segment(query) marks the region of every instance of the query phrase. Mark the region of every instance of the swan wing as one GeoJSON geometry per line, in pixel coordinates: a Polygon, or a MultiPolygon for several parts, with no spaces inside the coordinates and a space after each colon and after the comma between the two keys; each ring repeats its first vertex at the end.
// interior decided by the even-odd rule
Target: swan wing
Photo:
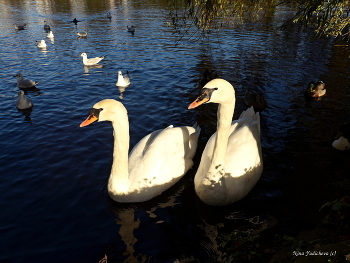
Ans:
{"type": "Polygon", "coordinates": [[[129,180],[139,188],[146,187],[154,187],[157,191],[161,192],[165,190],[180,179],[188,170],[193,164],[192,159],[196,151],[198,138],[200,130],[199,126],[197,128],[186,126],[173,128],[172,126],[162,130],[158,130],[146,136],[134,147],[129,156],[129,180]]]}

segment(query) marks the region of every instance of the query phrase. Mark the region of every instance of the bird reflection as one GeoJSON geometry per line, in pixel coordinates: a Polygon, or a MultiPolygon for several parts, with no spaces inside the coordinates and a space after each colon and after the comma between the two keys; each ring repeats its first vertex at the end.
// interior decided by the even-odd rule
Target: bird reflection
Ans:
{"type": "Polygon", "coordinates": [[[96,64],[94,65],[92,65],[88,66],[84,65],[84,73],[89,73],[90,68],[91,69],[98,68],[103,68],[104,66],[105,65],[96,64]]]}
{"type": "Polygon", "coordinates": [[[25,122],[31,124],[32,124],[32,121],[30,116],[33,109],[34,108],[24,109],[18,109],[17,107],[18,112],[22,112],[22,115],[25,116],[24,121],[25,122]]]}
{"type": "Polygon", "coordinates": [[[119,98],[119,99],[123,99],[123,94],[125,90],[127,87],[117,86],[118,89],[120,93],[119,98]]]}

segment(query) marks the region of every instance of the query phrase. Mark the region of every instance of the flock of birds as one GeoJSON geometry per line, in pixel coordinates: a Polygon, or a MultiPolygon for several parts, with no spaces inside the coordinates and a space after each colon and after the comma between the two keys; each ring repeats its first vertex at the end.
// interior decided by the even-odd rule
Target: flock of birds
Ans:
{"type": "MultiPolygon", "coordinates": [[[[22,73],[18,72],[14,77],[17,77],[17,86],[21,89],[18,93],[18,97],[16,103],[16,107],[20,110],[25,110],[33,108],[34,104],[33,101],[26,97],[23,90],[27,90],[35,87],[35,86],[40,83],[23,77],[22,73]]],[[[117,88],[125,88],[131,85],[128,71],[123,75],[122,71],[118,71],[118,78],[116,84],[117,88]]],[[[80,56],[82,57],[84,66],[93,66],[98,64],[104,57],[88,58],[86,53],[84,51],[80,56]]],[[[51,26],[44,21],[44,25],[43,27],[46,32],[46,36],[53,41],[54,35],[51,29],[51,26]]],[[[36,41],[37,47],[41,49],[46,49],[47,45],[45,40],[39,40],[41,41],[36,41]]],[[[76,32],[79,38],[86,38],[88,34],[86,29],[81,32],[76,32]]],[[[13,25],[17,31],[26,29],[26,24],[19,25],[15,24],[13,25]]],[[[135,32],[135,26],[127,26],[128,32],[133,33],[135,32]]],[[[76,24],[82,21],[78,21],[75,17],[72,22],[76,24]]],[[[107,13],[107,18],[111,19],[112,17],[111,13],[107,13]]]]}
{"type": "MultiPolygon", "coordinates": [[[[207,103],[215,103],[219,104],[217,115],[217,130],[209,139],[202,154],[201,160],[194,178],[195,193],[204,203],[214,206],[222,206],[230,204],[242,199],[250,192],[259,180],[263,171],[263,163],[260,136],[260,111],[264,110],[267,106],[263,93],[256,89],[248,89],[245,94],[244,101],[248,106],[247,110],[242,112],[239,118],[232,122],[236,99],[234,87],[227,81],[217,76],[216,72],[206,70],[200,82],[201,93],[187,108],[192,109],[207,103]]],[[[80,128],[100,121],[111,121],[114,135],[113,161],[108,184],[108,193],[113,200],[120,202],[141,202],[149,200],[162,193],[180,180],[193,165],[193,158],[197,150],[197,145],[201,129],[198,125],[177,127],[170,126],[164,129],[157,130],[143,137],[129,153],[129,123],[127,111],[122,103],[113,99],[105,99],[93,105],[86,120],[81,123],[80,128]]],[[[31,88],[40,83],[28,79],[24,79],[22,73],[16,73],[17,85],[20,89],[16,106],[19,110],[33,107],[33,102],[26,97],[22,89],[31,88]]],[[[337,137],[332,144],[335,149],[345,150],[349,148],[350,125],[345,125],[340,127],[337,137]]],[[[318,99],[326,94],[325,84],[321,81],[311,82],[304,94],[312,98],[318,99]]],[[[131,82],[127,71],[124,75],[118,70],[118,79],[115,86],[129,86],[131,82]]],[[[88,58],[86,53],[82,53],[83,64],[87,66],[96,65],[105,57],[88,58]]],[[[79,37],[87,37],[87,31],[77,33],[79,37]]],[[[50,26],[45,24],[43,28],[52,34],[50,26]]],[[[22,29],[17,24],[15,29],[22,29]]],[[[38,44],[43,45],[42,39],[38,44]]]]}

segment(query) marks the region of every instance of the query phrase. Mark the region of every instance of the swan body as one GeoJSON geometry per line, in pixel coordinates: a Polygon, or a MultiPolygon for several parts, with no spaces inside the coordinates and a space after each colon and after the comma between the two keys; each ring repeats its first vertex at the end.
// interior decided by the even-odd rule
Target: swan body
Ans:
{"type": "Polygon", "coordinates": [[[44,23],[44,30],[49,31],[50,29],[50,27],[47,23],[46,25],[46,21],[44,21],[45,25],[44,23]]]}
{"type": "Polygon", "coordinates": [[[24,95],[24,91],[22,90],[21,89],[18,93],[18,97],[16,102],[16,106],[17,108],[22,110],[24,109],[28,109],[33,107],[33,102],[24,95]]]}
{"type": "Polygon", "coordinates": [[[85,53],[83,53],[79,56],[83,57],[83,64],[87,66],[90,66],[98,64],[103,58],[104,60],[104,56],[100,57],[91,58],[87,58],[87,54],[85,53]]]}
{"type": "Polygon", "coordinates": [[[306,91],[308,95],[313,98],[319,98],[325,95],[326,93],[325,83],[322,81],[316,81],[318,82],[311,81],[306,91]]]}
{"type": "Polygon", "coordinates": [[[264,97],[264,94],[260,91],[252,89],[247,89],[245,93],[244,101],[246,105],[250,107],[253,106],[254,110],[258,111],[262,111],[263,110],[267,107],[267,103],[264,97]]]}
{"type": "Polygon", "coordinates": [[[90,115],[79,127],[83,127],[95,121],[111,121],[114,132],[114,143],[113,162],[108,183],[108,191],[111,198],[116,201],[121,202],[141,202],[149,200],[165,191],[174,184],[192,167],[193,163],[192,159],[196,151],[198,138],[200,131],[200,127],[196,125],[193,127],[185,126],[173,128],[171,125],[167,128],[155,131],[141,139],[128,155],[129,145],[129,126],[127,112],[123,104],[115,100],[107,99],[96,103],[90,111],[90,115]]]}
{"type": "Polygon", "coordinates": [[[350,144],[349,140],[350,138],[350,123],[348,123],[346,124],[340,125],[339,130],[338,128],[338,133],[334,139],[334,140],[332,143],[332,145],[335,149],[343,151],[348,150],[350,150],[350,144]]]}
{"type": "Polygon", "coordinates": [[[20,88],[30,88],[35,86],[40,82],[36,82],[29,79],[24,79],[22,74],[19,72],[14,76],[12,77],[17,77],[17,86],[20,88]]]}
{"type": "Polygon", "coordinates": [[[87,30],[85,30],[81,32],[76,32],[76,34],[80,37],[87,37],[88,33],[87,34],[87,30]]]}
{"type": "Polygon", "coordinates": [[[218,112],[218,117],[217,132],[212,135],[208,141],[202,155],[200,164],[194,179],[195,189],[197,195],[204,203],[214,206],[221,206],[233,203],[245,197],[252,189],[258,181],[262,173],[263,168],[260,138],[260,117],[259,113],[255,113],[252,106],[242,113],[238,120],[232,122],[235,104],[235,92],[233,86],[225,80],[221,79],[214,79],[206,84],[202,90],[202,94],[188,107],[191,109],[207,102],[219,103],[218,112]]]}
{"type": "Polygon", "coordinates": [[[47,46],[45,40],[40,40],[42,41],[36,41],[38,49],[39,48],[46,48],[47,46]]]}
{"type": "Polygon", "coordinates": [[[116,84],[116,86],[121,87],[126,87],[130,85],[130,80],[129,73],[127,70],[126,72],[123,76],[122,71],[118,71],[118,78],[116,84]]]}

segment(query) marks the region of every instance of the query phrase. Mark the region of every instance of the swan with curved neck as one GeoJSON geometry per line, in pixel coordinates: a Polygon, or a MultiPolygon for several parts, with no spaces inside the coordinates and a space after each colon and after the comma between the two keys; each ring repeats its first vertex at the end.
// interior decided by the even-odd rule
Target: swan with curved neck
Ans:
{"type": "Polygon", "coordinates": [[[260,178],[263,169],[260,139],[260,120],[259,113],[255,113],[252,107],[242,113],[238,120],[232,122],[235,104],[235,92],[233,86],[225,80],[221,79],[214,79],[205,85],[200,96],[187,107],[190,109],[194,108],[204,103],[219,103],[218,111],[217,132],[213,134],[207,143],[202,155],[200,164],[194,179],[195,190],[199,198],[208,205],[219,206],[227,205],[235,202],[245,197],[252,189],[260,178]]]}
{"type": "Polygon", "coordinates": [[[129,125],[127,111],[121,102],[111,99],[107,99],[96,103],[90,111],[88,118],[80,124],[80,128],[96,121],[111,121],[114,132],[114,139],[113,162],[108,183],[108,191],[111,198],[116,201],[121,202],[141,202],[149,200],[165,191],[178,181],[193,165],[192,159],[196,151],[198,138],[200,131],[200,127],[196,125],[193,127],[185,126],[173,128],[171,125],[167,128],[155,131],[141,139],[128,156],[129,144],[129,125]]]}

